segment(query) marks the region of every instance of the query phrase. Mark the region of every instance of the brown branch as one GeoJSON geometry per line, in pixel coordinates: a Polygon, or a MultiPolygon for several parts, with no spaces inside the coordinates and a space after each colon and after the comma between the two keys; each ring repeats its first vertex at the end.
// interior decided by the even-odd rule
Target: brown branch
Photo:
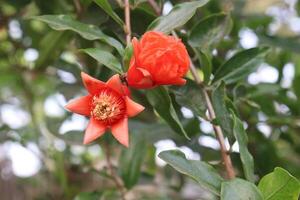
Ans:
{"type": "Polygon", "coordinates": [[[161,9],[159,5],[154,1],[156,0],[147,0],[148,2],[151,6],[157,15],[161,15],[161,9]]]}
{"type": "Polygon", "coordinates": [[[129,0],[124,0],[124,4],[125,8],[124,6],[125,14],[125,24],[124,31],[126,35],[126,40],[127,44],[129,44],[131,40],[131,31],[130,16],[130,7],[129,0]]]}
{"type": "MultiPolygon", "coordinates": [[[[212,124],[216,137],[220,145],[221,151],[221,155],[224,163],[228,178],[232,180],[235,176],[235,174],[234,170],[230,156],[227,152],[225,144],[225,141],[222,129],[219,126],[212,124]]],[[[207,90],[203,87],[203,84],[201,79],[197,72],[197,70],[191,59],[190,60],[190,67],[191,73],[194,79],[199,86],[200,84],[201,89],[202,89],[205,96],[205,100],[207,105],[209,114],[208,118],[209,122],[216,118],[215,110],[214,109],[209,95],[207,90]]],[[[178,38],[177,34],[173,30],[172,33],[176,38],[178,38]]]]}
{"type": "Polygon", "coordinates": [[[121,198],[122,200],[126,200],[126,190],[121,179],[120,178],[116,173],[111,162],[110,155],[110,150],[108,142],[106,142],[105,145],[105,150],[107,166],[109,170],[110,175],[116,186],[120,192],[121,198]]]}
{"type": "MultiPolygon", "coordinates": [[[[215,132],[216,136],[217,139],[220,145],[221,150],[221,154],[226,170],[228,178],[231,179],[235,178],[235,174],[230,156],[227,152],[225,144],[225,142],[222,129],[221,130],[220,126],[216,125],[213,124],[213,128],[215,132]]],[[[208,108],[209,114],[209,119],[212,120],[216,118],[216,115],[213,107],[208,93],[206,89],[202,89],[204,90],[205,100],[208,108]]]]}

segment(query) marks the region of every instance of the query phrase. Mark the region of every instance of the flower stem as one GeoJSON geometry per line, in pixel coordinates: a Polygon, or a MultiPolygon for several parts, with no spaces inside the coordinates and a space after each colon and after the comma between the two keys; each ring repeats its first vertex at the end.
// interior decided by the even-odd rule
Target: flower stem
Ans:
{"type": "Polygon", "coordinates": [[[161,15],[161,9],[159,5],[154,1],[156,0],[147,0],[149,4],[150,4],[157,15],[161,15]]]}
{"type": "Polygon", "coordinates": [[[124,0],[124,5],[125,5],[124,9],[125,13],[125,24],[124,31],[126,35],[126,40],[127,44],[129,44],[131,40],[131,30],[130,15],[130,7],[129,0],[124,0]]]}
{"type": "Polygon", "coordinates": [[[122,200],[126,200],[126,190],[121,179],[120,178],[116,173],[111,162],[110,149],[109,143],[106,140],[105,145],[105,150],[107,166],[109,170],[110,175],[112,178],[112,179],[114,182],[120,193],[121,197],[122,200]]]}

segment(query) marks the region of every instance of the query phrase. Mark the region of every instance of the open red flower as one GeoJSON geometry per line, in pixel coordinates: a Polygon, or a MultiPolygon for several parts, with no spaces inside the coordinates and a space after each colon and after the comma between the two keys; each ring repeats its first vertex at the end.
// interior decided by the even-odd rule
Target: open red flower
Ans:
{"type": "Polygon", "coordinates": [[[75,113],[90,117],[90,121],[86,130],[83,143],[87,144],[98,138],[104,134],[106,130],[110,128],[113,136],[122,144],[127,147],[129,143],[128,134],[128,117],[132,117],[143,111],[144,107],[134,102],[128,97],[129,91],[127,87],[122,84],[119,75],[114,75],[105,83],[90,76],[82,72],[81,75],[84,85],[89,94],[80,98],[73,100],[66,105],[65,108],[75,113]]]}
{"type": "Polygon", "coordinates": [[[134,55],[131,60],[129,69],[127,73],[127,81],[129,86],[136,88],[151,88],[160,85],[181,85],[185,84],[186,80],[182,78],[188,71],[190,62],[188,54],[186,49],[184,45],[181,40],[172,36],[167,36],[160,32],[150,31],[143,35],[140,41],[135,38],[132,40],[134,55]]]}

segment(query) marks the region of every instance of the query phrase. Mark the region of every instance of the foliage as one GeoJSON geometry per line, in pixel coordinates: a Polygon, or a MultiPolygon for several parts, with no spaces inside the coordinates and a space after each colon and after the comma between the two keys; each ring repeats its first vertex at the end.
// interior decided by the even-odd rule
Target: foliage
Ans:
{"type": "MultiPolygon", "coordinates": [[[[263,5],[258,2],[254,10],[252,1],[228,1],[204,0],[187,2],[182,0],[154,1],[157,7],[165,7],[163,15],[158,16],[156,9],[147,0],[130,0],[132,36],[139,38],[148,30],[156,30],[179,37],[186,46],[196,71],[187,74],[187,84],[183,86],[162,86],[147,90],[131,89],[131,98],[145,106],[145,111],[129,121],[130,147],[125,149],[115,142],[110,134],[87,146],[82,145],[83,131],[87,120],[64,110],[66,102],[84,94],[80,76],[81,70],[105,82],[114,74],[124,74],[128,69],[133,50],[131,44],[126,44],[124,29],[125,23],[123,1],[101,0],[55,0],[50,2],[41,0],[3,0],[0,6],[0,153],[5,156],[0,157],[0,183],[1,199],[120,199],[123,191],[129,200],[142,199],[219,199],[226,200],[243,199],[298,200],[300,191],[300,135],[300,86],[299,31],[287,26],[287,21],[282,22],[277,30],[272,29],[279,19],[265,14],[266,7],[277,6],[283,13],[285,8],[299,9],[299,4],[286,6],[287,2],[268,1],[263,5]],[[19,145],[31,151],[39,161],[41,166],[37,173],[26,178],[11,174],[16,164],[5,149],[13,145],[19,145]],[[218,127],[223,133],[228,147],[225,153],[231,156],[236,178],[229,180],[220,155],[220,149],[217,139],[211,126],[218,127]],[[245,32],[257,40],[254,44],[244,43],[245,32]],[[112,166],[108,166],[105,151],[109,151],[112,166]],[[208,114],[211,108],[215,110],[215,117],[210,118],[208,114]],[[193,155],[198,155],[202,160],[195,160],[193,155]],[[168,166],[158,165],[164,160],[168,166]],[[199,76],[201,83],[194,79],[199,76]],[[12,160],[12,169],[8,161],[12,160]],[[170,13],[165,13],[169,6],[170,13]]],[[[293,15],[299,19],[294,9],[293,15]]]]}

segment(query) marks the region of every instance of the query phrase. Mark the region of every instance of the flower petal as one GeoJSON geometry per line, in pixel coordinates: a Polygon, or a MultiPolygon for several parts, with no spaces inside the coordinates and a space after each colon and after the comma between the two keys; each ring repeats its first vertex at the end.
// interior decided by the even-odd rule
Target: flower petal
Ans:
{"type": "Polygon", "coordinates": [[[71,100],[66,106],[65,104],[65,108],[70,111],[81,115],[90,116],[91,108],[91,106],[92,96],[88,95],[75,99],[76,100],[71,100]]]}
{"type": "Polygon", "coordinates": [[[85,87],[91,95],[92,94],[96,94],[99,90],[99,88],[105,87],[105,83],[92,77],[87,74],[83,72],[81,72],[81,76],[83,81],[83,83],[85,87]]]}
{"type": "Polygon", "coordinates": [[[145,108],[141,105],[135,102],[128,97],[127,96],[125,100],[126,104],[127,114],[129,117],[132,117],[138,114],[144,110],[145,108]]]}
{"type": "Polygon", "coordinates": [[[107,87],[108,87],[114,90],[120,94],[123,95],[127,94],[126,93],[126,92],[123,87],[123,85],[120,78],[118,74],[114,75],[106,82],[107,87]]]}
{"type": "Polygon", "coordinates": [[[127,79],[129,86],[136,88],[139,88],[143,89],[147,88],[151,88],[154,86],[151,75],[146,69],[135,67],[134,64],[129,68],[127,75],[127,79]]]}
{"type": "Polygon", "coordinates": [[[128,119],[126,116],[125,118],[121,120],[117,123],[112,126],[111,130],[112,134],[115,138],[117,140],[123,145],[127,147],[128,147],[129,143],[128,128],[128,119]]]}
{"type": "Polygon", "coordinates": [[[140,52],[139,41],[138,42],[137,38],[134,37],[132,40],[133,51],[134,55],[132,58],[133,59],[137,60],[135,61],[138,66],[138,56],[140,52]]]}
{"type": "Polygon", "coordinates": [[[106,129],[106,126],[102,124],[98,121],[93,118],[91,118],[85,133],[84,138],[84,144],[87,144],[93,141],[104,134],[106,129]]]}

